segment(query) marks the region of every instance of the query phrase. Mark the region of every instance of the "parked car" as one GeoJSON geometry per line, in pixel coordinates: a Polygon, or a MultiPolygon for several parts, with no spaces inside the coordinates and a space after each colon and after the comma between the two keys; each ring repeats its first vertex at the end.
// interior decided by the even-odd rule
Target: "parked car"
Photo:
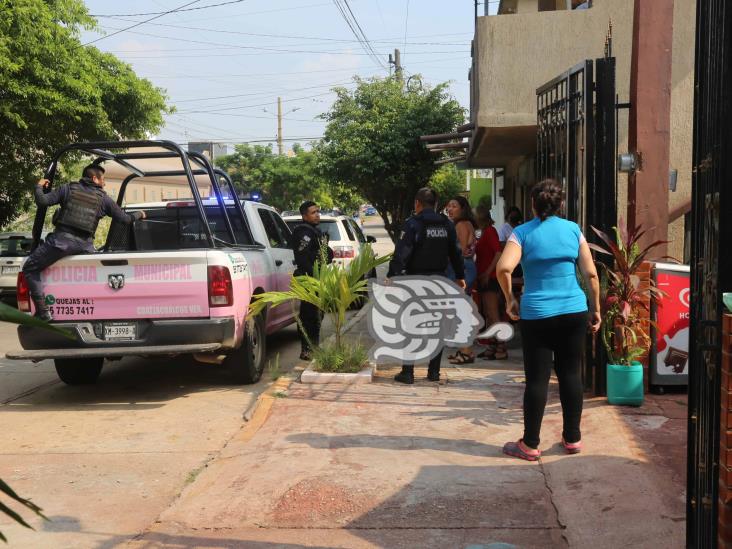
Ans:
{"type": "MultiPolygon", "coordinates": [[[[367,243],[372,243],[376,241],[374,237],[365,235],[359,225],[351,217],[343,216],[321,215],[319,230],[328,236],[329,245],[334,253],[334,262],[341,265],[346,266],[359,254],[362,246],[367,243]]],[[[301,216],[288,216],[283,218],[291,230],[303,222],[301,216]]]]}
{"type": "Polygon", "coordinates": [[[17,276],[21,269],[24,261],[31,251],[32,243],[32,236],[30,233],[18,232],[8,232],[6,233],[0,233],[0,297],[4,301],[14,302],[16,295],[16,288],[17,276]]]}
{"type": "MultiPolygon", "coordinates": [[[[58,376],[68,384],[95,383],[106,358],[190,355],[202,362],[224,364],[239,382],[254,383],[260,378],[265,364],[266,335],[294,322],[293,307],[282,306],[252,318],[248,313],[249,302],[256,293],[287,289],[294,267],[294,256],[289,244],[291,233],[274,208],[257,202],[201,199],[196,192],[194,199],[127,205],[126,211],[145,210],[146,218],[128,226],[112,222],[105,246],[98,253],[67,256],[44,271],[44,293],[54,319],[52,323],[71,331],[72,340],[35,327],[20,326],[17,333],[24,351],[7,353],[7,358],[25,360],[54,359],[58,376]]],[[[184,164],[189,162],[196,175],[214,174],[213,168],[201,154],[184,152],[178,145],[167,141],[74,144],[66,149],[80,150],[96,156],[103,150],[103,159],[139,170],[127,179],[145,175],[154,176],[157,172],[145,171],[144,162],[135,162],[159,151],[161,159],[177,155],[184,164]],[[145,148],[145,152],[124,151],[130,147],[145,148]]],[[[34,312],[23,273],[18,278],[18,309],[34,312]]],[[[237,194],[227,175],[218,169],[215,174],[227,182],[230,197],[237,194]]],[[[191,172],[175,172],[187,180],[192,189],[196,185],[191,172]]],[[[124,183],[117,201],[123,201],[124,183]]]]}
{"type": "Polygon", "coordinates": [[[364,212],[366,216],[373,216],[377,215],[378,212],[377,211],[374,207],[370,206],[366,208],[364,212]]]}

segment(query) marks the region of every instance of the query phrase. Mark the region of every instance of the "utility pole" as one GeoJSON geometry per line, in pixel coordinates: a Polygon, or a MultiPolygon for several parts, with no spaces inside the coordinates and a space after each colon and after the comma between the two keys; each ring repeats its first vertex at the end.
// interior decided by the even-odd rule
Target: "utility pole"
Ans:
{"type": "Polygon", "coordinates": [[[395,66],[395,74],[398,79],[402,81],[402,67],[401,65],[400,50],[395,48],[393,56],[390,53],[389,58],[389,64],[395,66]]]}
{"type": "Polygon", "coordinates": [[[279,155],[283,155],[283,146],[282,123],[282,114],[281,97],[277,97],[277,116],[278,124],[277,135],[278,151],[279,155]]]}

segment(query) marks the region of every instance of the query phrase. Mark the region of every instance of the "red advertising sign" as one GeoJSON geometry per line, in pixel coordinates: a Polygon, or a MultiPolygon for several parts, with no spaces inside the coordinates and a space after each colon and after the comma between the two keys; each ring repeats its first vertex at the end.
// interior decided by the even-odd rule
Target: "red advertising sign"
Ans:
{"type": "Polygon", "coordinates": [[[666,271],[658,269],[656,273],[656,281],[659,289],[667,294],[658,300],[656,318],[657,325],[655,346],[656,370],[659,375],[681,375],[688,374],[689,326],[690,311],[689,306],[690,293],[688,272],[666,271]]]}

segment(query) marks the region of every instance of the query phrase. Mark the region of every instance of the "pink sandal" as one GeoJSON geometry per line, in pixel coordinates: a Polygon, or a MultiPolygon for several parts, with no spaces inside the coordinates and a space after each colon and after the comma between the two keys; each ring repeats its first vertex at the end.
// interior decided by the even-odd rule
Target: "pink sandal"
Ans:
{"type": "Polygon", "coordinates": [[[515,457],[529,461],[537,461],[541,455],[541,451],[537,449],[532,449],[528,447],[523,443],[523,438],[515,442],[509,442],[504,445],[503,449],[503,453],[510,456],[515,457]]]}
{"type": "Polygon", "coordinates": [[[582,446],[582,440],[572,443],[567,443],[562,436],[562,444],[567,454],[576,454],[581,452],[582,446]]]}

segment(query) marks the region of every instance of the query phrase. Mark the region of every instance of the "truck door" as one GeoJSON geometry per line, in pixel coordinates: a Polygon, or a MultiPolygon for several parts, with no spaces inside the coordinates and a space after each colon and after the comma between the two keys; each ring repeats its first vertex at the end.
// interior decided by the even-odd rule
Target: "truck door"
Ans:
{"type": "MultiPolygon", "coordinates": [[[[290,245],[290,234],[288,228],[277,214],[266,208],[256,208],[267,236],[267,245],[274,261],[274,271],[271,278],[273,286],[270,290],[285,291],[289,289],[291,276],[294,270],[294,255],[290,245]]],[[[282,305],[270,311],[270,318],[267,324],[278,324],[290,321],[293,316],[293,307],[286,305],[282,305]]]]}

